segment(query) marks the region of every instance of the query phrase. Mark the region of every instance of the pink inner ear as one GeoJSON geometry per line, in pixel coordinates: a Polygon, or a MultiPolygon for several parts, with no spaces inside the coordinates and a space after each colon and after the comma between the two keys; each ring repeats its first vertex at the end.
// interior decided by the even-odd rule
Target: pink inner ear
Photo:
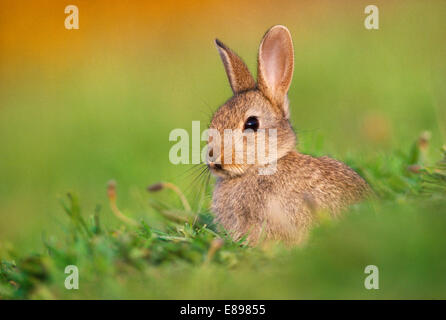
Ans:
{"type": "Polygon", "coordinates": [[[266,79],[271,87],[276,87],[276,86],[278,79],[279,68],[278,63],[279,58],[278,58],[276,50],[275,51],[273,46],[272,48],[267,48],[267,52],[265,52],[265,75],[267,79],[266,79]]]}
{"type": "Polygon", "coordinates": [[[267,85],[274,95],[278,94],[285,94],[288,88],[286,82],[289,77],[288,73],[287,66],[293,62],[288,60],[293,58],[287,47],[288,40],[287,35],[280,31],[283,30],[274,30],[271,34],[267,35],[263,43],[261,53],[263,68],[262,68],[267,85]]]}

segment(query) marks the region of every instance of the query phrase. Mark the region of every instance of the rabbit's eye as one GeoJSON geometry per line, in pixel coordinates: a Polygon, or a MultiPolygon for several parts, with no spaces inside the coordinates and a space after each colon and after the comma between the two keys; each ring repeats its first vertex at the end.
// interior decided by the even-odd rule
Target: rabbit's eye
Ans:
{"type": "Polygon", "coordinates": [[[252,131],[257,131],[257,130],[259,127],[259,121],[257,117],[253,116],[250,116],[246,121],[244,125],[244,130],[249,129],[254,130],[252,131]]]}

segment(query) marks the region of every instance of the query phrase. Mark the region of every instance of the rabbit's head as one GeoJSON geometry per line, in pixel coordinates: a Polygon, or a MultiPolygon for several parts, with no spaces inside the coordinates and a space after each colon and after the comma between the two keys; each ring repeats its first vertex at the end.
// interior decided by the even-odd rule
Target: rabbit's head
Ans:
{"type": "Polygon", "coordinates": [[[289,106],[287,94],[292,78],[294,65],[293,46],[290,32],[286,27],[279,25],[269,29],[263,38],[259,48],[258,59],[258,70],[257,83],[240,57],[218,40],[215,41],[234,95],[216,111],[210,125],[208,151],[208,165],[214,174],[223,178],[239,176],[245,174],[248,170],[274,162],[295,148],[296,142],[296,137],[289,120],[289,106]],[[259,156],[264,145],[265,157],[259,156]]]}

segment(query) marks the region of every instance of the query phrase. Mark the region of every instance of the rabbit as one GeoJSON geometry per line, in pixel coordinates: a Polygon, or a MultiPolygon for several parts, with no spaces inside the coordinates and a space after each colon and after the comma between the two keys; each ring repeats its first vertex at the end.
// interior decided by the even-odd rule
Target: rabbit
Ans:
{"type": "MultiPolygon", "coordinates": [[[[222,147],[216,147],[210,136],[208,142],[208,159],[206,164],[216,179],[211,208],[218,224],[224,228],[235,241],[246,239],[250,245],[255,245],[264,240],[280,241],[289,244],[300,244],[304,242],[310,228],[315,222],[318,211],[328,212],[336,218],[344,208],[365,198],[370,192],[370,188],[366,181],[353,170],[343,163],[326,156],[317,158],[297,152],[297,138],[290,122],[289,102],[287,96],[292,78],[294,66],[294,52],[291,34],[285,26],[277,25],[268,30],[261,41],[258,54],[258,68],[257,83],[240,57],[217,39],[214,39],[234,95],[214,113],[209,128],[221,133],[226,129],[250,131],[247,135],[256,136],[260,129],[276,129],[276,171],[271,174],[259,174],[259,167],[265,167],[268,163],[255,161],[251,164],[243,163],[235,163],[227,158],[222,147]]],[[[237,141],[245,146],[249,143],[245,139],[237,141]]]]}

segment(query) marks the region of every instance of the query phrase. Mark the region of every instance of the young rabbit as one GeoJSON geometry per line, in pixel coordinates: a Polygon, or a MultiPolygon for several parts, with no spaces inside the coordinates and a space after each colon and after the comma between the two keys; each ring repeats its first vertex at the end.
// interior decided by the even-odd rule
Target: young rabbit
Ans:
{"type": "MultiPolygon", "coordinates": [[[[226,157],[222,145],[217,148],[210,137],[208,147],[208,167],[217,178],[213,196],[212,208],[217,220],[236,241],[246,235],[250,244],[256,244],[262,239],[281,240],[287,243],[301,243],[305,238],[306,232],[315,220],[315,213],[320,210],[327,211],[336,216],[343,208],[364,198],[369,192],[369,186],[357,173],[343,163],[328,157],[315,158],[296,151],[296,136],[289,120],[289,105],[287,94],[292,79],[294,64],[292,37],[288,29],[280,24],[268,30],[260,45],[258,56],[258,74],[256,83],[244,62],[232,51],[217,39],[215,41],[234,95],[216,111],[209,127],[223,135],[225,129],[246,131],[246,137],[237,141],[245,147],[251,143],[257,144],[257,135],[260,129],[276,129],[277,143],[275,165],[275,171],[271,174],[260,174],[258,170],[272,163],[255,161],[251,163],[234,163],[233,159],[226,157]],[[247,137],[256,137],[248,143],[247,137]]],[[[266,132],[266,140],[270,136],[266,132]]]]}

